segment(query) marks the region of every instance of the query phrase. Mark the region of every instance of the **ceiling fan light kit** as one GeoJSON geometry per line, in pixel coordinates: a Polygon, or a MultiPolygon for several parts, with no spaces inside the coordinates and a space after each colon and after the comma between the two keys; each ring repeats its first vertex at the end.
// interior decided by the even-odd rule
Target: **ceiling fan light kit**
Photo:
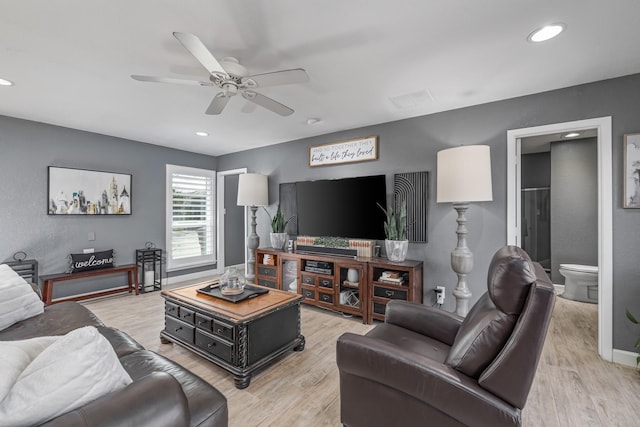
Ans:
{"type": "MultiPolygon", "coordinates": [[[[245,100],[282,116],[292,115],[295,110],[253,90],[263,87],[308,82],[309,78],[305,70],[300,68],[253,75],[249,74],[248,70],[234,57],[223,57],[219,63],[198,37],[189,33],[173,32],[174,36],[196,59],[210,74],[208,82],[162,77],[138,75],[130,75],[134,80],[148,82],[209,86],[216,86],[223,91],[216,94],[205,113],[211,115],[217,115],[222,112],[230,99],[239,93],[245,100]]],[[[243,108],[242,112],[251,112],[252,108],[243,108]]]]}

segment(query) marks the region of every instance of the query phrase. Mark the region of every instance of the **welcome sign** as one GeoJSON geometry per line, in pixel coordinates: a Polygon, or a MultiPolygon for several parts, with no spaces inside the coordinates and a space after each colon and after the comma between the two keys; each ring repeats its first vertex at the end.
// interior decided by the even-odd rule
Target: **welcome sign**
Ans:
{"type": "Polygon", "coordinates": [[[376,160],[378,152],[378,136],[370,136],[368,137],[315,146],[309,147],[309,167],[320,166],[376,160]]]}
{"type": "Polygon", "coordinates": [[[70,254],[71,260],[71,272],[78,272],[113,267],[113,249],[110,250],[84,254],[70,254]]]}

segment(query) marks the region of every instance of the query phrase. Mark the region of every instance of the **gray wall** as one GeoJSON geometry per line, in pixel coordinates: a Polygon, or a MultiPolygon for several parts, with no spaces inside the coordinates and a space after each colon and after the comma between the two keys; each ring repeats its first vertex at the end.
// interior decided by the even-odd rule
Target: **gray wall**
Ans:
{"type": "MultiPolygon", "coordinates": [[[[9,259],[16,251],[26,251],[29,257],[38,259],[40,274],[56,273],[68,270],[68,255],[91,247],[97,250],[115,249],[117,264],[134,263],[135,249],[144,247],[146,241],[151,241],[161,248],[165,248],[165,163],[210,169],[216,169],[216,158],[92,133],[0,116],[0,180],[3,184],[0,190],[0,262],[9,259]],[[50,165],[99,170],[132,174],[132,187],[131,192],[132,216],[47,216],[47,169],[50,165]],[[88,232],[95,232],[95,241],[88,241],[88,232]]],[[[126,274],[122,277],[110,276],[95,280],[60,283],[54,290],[54,298],[126,284],[126,274]]]]}
{"type": "MultiPolygon", "coordinates": [[[[424,261],[425,304],[434,303],[432,288],[439,284],[447,287],[447,293],[444,308],[452,311],[455,303],[450,291],[455,287],[456,277],[450,267],[450,253],[456,244],[454,212],[450,204],[435,204],[436,151],[462,144],[487,144],[491,146],[494,202],[474,203],[468,211],[469,244],[475,255],[475,267],[469,276],[469,285],[473,295],[473,303],[486,289],[486,276],[488,264],[493,253],[506,242],[506,131],[512,129],[607,116],[613,116],[613,225],[614,347],[631,351],[638,332],[625,319],[625,308],[630,307],[640,313],[640,289],[637,285],[640,269],[637,255],[640,241],[640,210],[622,209],[622,179],[621,175],[623,134],[640,131],[637,113],[640,109],[640,88],[640,74],[625,77],[414,118],[309,138],[220,157],[218,165],[221,171],[245,166],[252,172],[269,174],[270,203],[277,203],[278,183],[309,179],[333,178],[384,173],[388,178],[388,192],[390,198],[392,173],[431,170],[429,217],[429,244],[410,244],[408,258],[424,261]],[[379,160],[347,165],[308,168],[308,146],[370,135],[379,135],[379,160]]],[[[263,243],[267,242],[269,229],[264,212],[259,212],[258,230],[263,243]]]]}
{"type": "Polygon", "coordinates": [[[598,266],[598,175],[597,140],[592,138],[578,140],[555,142],[551,143],[551,278],[554,283],[564,284],[564,278],[558,271],[560,263],[590,265],[598,266]]]}
{"type": "MultiPolygon", "coordinates": [[[[614,348],[633,351],[638,331],[624,318],[625,307],[640,312],[640,289],[637,285],[640,269],[637,255],[640,241],[640,210],[622,209],[623,134],[639,132],[640,95],[640,78],[639,74],[625,77],[404,120],[314,137],[220,157],[217,166],[214,158],[41,124],[0,117],[0,179],[3,184],[0,194],[0,260],[8,259],[15,251],[24,250],[41,261],[41,275],[66,268],[66,254],[88,246],[87,233],[95,230],[97,240],[91,244],[97,249],[116,248],[122,261],[133,260],[133,250],[148,240],[164,244],[164,164],[168,162],[190,166],[226,170],[247,167],[249,171],[268,174],[271,208],[277,203],[279,183],[308,179],[335,178],[383,173],[387,175],[389,198],[392,190],[392,174],[398,172],[431,171],[429,215],[429,244],[410,244],[408,258],[424,261],[425,304],[432,304],[434,285],[446,286],[448,294],[443,308],[453,311],[454,303],[451,293],[457,279],[450,267],[450,253],[456,244],[455,213],[450,204],[435,204],[436,151],[462,144],[487,144],[491,146],[492,156],[494,201],[472,204],[468,213],[469,245],[475,254],[475,267],[469,277],[473,303],[485,291],[487,268],[491,255],[506,242],[506,130],[605,116],[613,116],[613,225],[614,348]],[[61,218],[46,216],[46,166],[51,165],[92,168],[133,173],[133,215],[128,218],[61,218]],[[378,160],[358,164],[308,168],[308,146],[378,134],[380,143],[378,160]]],[[[269,225],[264,210],[258,210],[258,230],[263,244],[268,244],[269,225]]]]}

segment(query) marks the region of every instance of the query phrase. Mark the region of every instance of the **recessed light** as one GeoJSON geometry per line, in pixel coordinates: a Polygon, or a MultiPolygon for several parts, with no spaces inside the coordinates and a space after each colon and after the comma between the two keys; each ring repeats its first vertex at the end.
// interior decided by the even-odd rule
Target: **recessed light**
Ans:
{"type": "Polygon", "coordinates": [[[562,23],[553,23],[555,24],[548,25],[538,29],[533,32],[528,36],[527,40],[531,42],[541,42],[546,41],[555,37],[559,34],[566,29],[566,24],[562,23]]]}
{"type": "Polygon", "coordinates": [[[570,132],[572,133],[565,134],[564,137],[567,138],[573,138],[581,135],[579,134],[581,133],[574,132],[570,132]]]}
{"type": "Polygon", "coordinates": [[[313,125],[319,123],[321,120],[318,118],[310,118],[305,122],[309,125],[313,125]]]}
{"type": "Polygon", "coordinates": [[[11,86],[15,84],[11,81],[4,79],[0,78],[0,85],[7,86],[11,86]]]}
{"type": "Polygon", "coordinates": [[[198,136],[205,137],[209,135],[207,132],[199,131],[194,133],[198,136]]]}

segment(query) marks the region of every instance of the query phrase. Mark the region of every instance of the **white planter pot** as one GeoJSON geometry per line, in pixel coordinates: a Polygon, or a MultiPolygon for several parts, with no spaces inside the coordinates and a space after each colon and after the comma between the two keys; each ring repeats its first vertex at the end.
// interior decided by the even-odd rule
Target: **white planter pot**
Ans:
{"type": "Polygon", "coordinates": [[[388,259],[393,262],[401,262],[405,260],[408,249],[408,240],[396,241],[398,240],[385,240],[385,244],[386,252],[388,259]]]}
{"type": "Polygon", "coordinates": [[[288,238],[288,234],[286,233],[272,233],[274,232],[270,233],[270,237],[271,247],[277,250],[283,250],[288,238]]]}

